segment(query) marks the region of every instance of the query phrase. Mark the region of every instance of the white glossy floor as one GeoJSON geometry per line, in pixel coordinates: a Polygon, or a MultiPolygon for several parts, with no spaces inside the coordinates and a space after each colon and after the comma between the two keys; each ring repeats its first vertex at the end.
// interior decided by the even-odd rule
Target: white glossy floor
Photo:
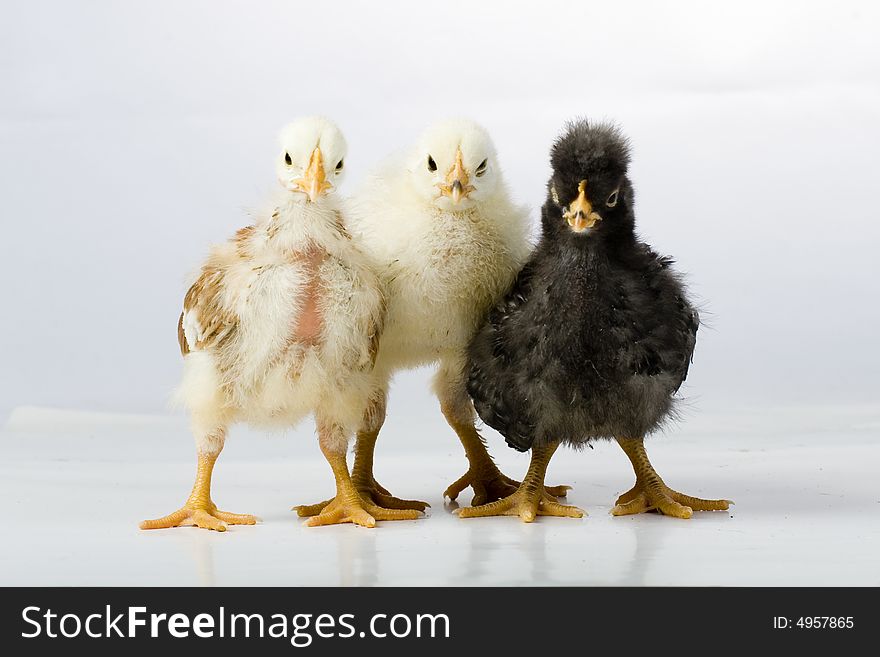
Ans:
{"type": "MultiPolygon", "coordinates": [[[[426,498],[432,505],[427,518],[413,523],[381,523],[374,531],[347,526],[304,528],[288,507],[330,495],[332,479],[307,425],[285,436],[268,437],[243,429],[232,434],[215,473],[215,500],[226,511],[257,513],[264,521],[256,527],[235,527],[223,534],[188,528],[141,533],[137,521],[175,510],[188,493],[195,464],[185,419],[98,415],[23,408],[15,411],[0,434],[0,499],[3,505],[4,537],[0,544],[0,585],[869,585],[880,586],[880,488],[876,474],[880,461],[880,407],[699,414],[669,435],[648,444],[656,467],[672,487],[690,494],[733,498],[737,504],[730,513],[697,514],[690,522],[650,515],[613,519],[608,512],[617,494],[630,486],[633,474],[618,447],[607,443],[579,453],[561,449],[551,466],[549,481],[574,485],[568,501],[589,510],[584,520],[542,518],[529,526],[513,518],[459,520],[440,499],[441,490],[463,471],[463,455],[438,415],[428,418],[390,417],[387,440],[379,444],[377,478],[399,496],[426,498]],[[404,434],[415,426],[429,427],[423,436],[404,434]]],[[[507,473],[520,477],[527,461],[493,437],[490,447],[507,473]]]]}

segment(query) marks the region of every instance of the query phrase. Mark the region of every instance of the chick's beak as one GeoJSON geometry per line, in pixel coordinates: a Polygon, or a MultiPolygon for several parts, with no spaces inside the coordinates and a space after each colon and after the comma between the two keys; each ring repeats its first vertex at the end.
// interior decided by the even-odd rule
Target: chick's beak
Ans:
{"type": "Polygon", "coordinates": [[[456,153],[456,158],[454,164],[447,173],[445,183],[439,185],[442,194],[451,198],[453,205],[458,205],[461,200],[469,195],[475,188],[469,184],[469,175],[467,170],[463,164],[463,156],[460,147],[456,153]]]}
{"type": "Polygon", "coordinates": [[[323,161],[323,157],[320,147],[316,147],[310,157],[308,166],[305,171],[302,178],[295,181],[295,186],[301,191],[305,192],[308,196],[311,202],[316,201],[321,195],[326,193],[333,186],[326,179],[323,161]]]}
{"type": "Polygon", "coordinates": [[[569,225],[574,231],[579,233],[594,227],[597,222],[601,221],[601,217],[598,213],[594,212],[591,204],[586,195],[586,180],[582,180],[578,186],[578,197],[570,204],[565,216],[569,225]]]}

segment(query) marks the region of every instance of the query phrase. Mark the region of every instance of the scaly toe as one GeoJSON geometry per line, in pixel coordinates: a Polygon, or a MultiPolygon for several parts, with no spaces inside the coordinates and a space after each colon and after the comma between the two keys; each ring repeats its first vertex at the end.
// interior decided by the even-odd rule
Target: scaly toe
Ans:
{"type": "Polygon", "coordinates": [[[300,505],[292,507],[292,510],[296,511],[299,517],[310,517],[318,515],[334,500],[330,499],[316,504],[306,505],[300,505]]]}
{"type": "Polygon", "coordinates": [[[734,503],[730,500],[722,499],[712,500],[692,497],[670,490],[669,494],[672,499],[681,504],[690,507],[695,511],[720,511],[729,509],[729,505],[734,503]]]}
{"type": "Polygon", "coordinates": [[[461,518],[488,517],[510,515],[518,516],[526,522],[531,522],[535,517],[538,503],[530,504],[515,494],[502,499],[486,504],[458,509],[456,513],[461,518]]]}
{"type": "Polygon", "coordinates": [[[667,497],[657,500],[656,509],[664,515],[670,516],[682,519],[689,519],[693,516],[693,511],[691,507],[680,504],[670,497],[667,497]]]}
{"type": "Polygon", "coordinates": [[[401,499],[388,494],[383,493],[377,490],[369,496],[377,506],[390,509],[407,510],[415,510],[420,512],[424,512],[431,505],[426,502],[415,500],[411,500],[401,499]]]}
{"type": "Polygon", "coordinates": [[[415,520],[420,518],[422,514],[420,511],[413,509],[401,509],[385,508],[373,505],[366,505],[367,511],[378,520],[394,521],[397,520],[415,520]]]}
{"type": "Polygon", "coordinates": [[[370,528],[374,528],[376,525],[376,518],[366,510],[362,509],[354,509],[344,518],[344,522],[350,522],[359,526],[370,528]]]}
{"type": "Polygon", "coordinates": [[[561,517],[581,518],[587,515],[585,511],[573,505],[565,505],[555,502],[542,501],[539,510],[539,515],[545,515],[561,517]]]}
{"type": "Polygon", "coordinates": [[[382,486],[376,482],[372,477],[367,484],[362,478],[355,482],[355,487],[362,499],[379,507],[391,509],[408,510],[416,510],[423,513],[430,505],[426,502],[418,500],[411,500],[399,498],[392,495],[382,486]]]}
{"type": "Polygon", "coordinates": [[[138,527],[142,530],[163,529],[181,526],[181,523],[188,519],[190,514],[186,508],[182,508],[175,512],[161,518],[142,521],[138,527]]]}
{"type": "Polygon", "coordinates": [[[194,511],[192,514],[191,519],[194,524],[200,528],[213,530],[223,532],[227,529],[226,523],[207,512],[207,511],[199,509],[194,511]]]}
{"type": "Polygon", "coordinates": [[[467,473],[451,484],[444,492],[444,497],[451,501],[455,501],[461,492],[470,485],[468,475],[467,473]]]}
{"type": "Polygon", "coordinates": [[[635,486],[628,491],[620,495],[616,501],[615,505],[624,505],[634,500],[641,494],[641,489],[637,486],[635,486]]]}
{"type": "Polygon", "coordinates": [[[227,530],[227,524],[238,525],[251,525],[256,524],[257,520],[255,516],[244,514],[236,514],[220,511],[213,504],[208,508],[196,508],[185,506],[177,511],[162,518],[141,522],[140,528],[146,530],[191,526],[195,526],[199,528],[223,532],[227,530]]]}
{"type": "MultiPolygon", "coordinates": [[[[491,503],[505,499],[515,494],[520,488],[521,482],[511,479],[492,466],[477,470],[471,469],[447,488],[443,496],[454,502],[463,490],[470,486],[475,493],[471,501],[472,507],[484,506],[491,503]]],[[[544,487],[544,492],[553,498],[564,497],[571,486],[561,485],[544,487]]]]}
{"type": "Polygon", "coordinates": [[[707,500],[686,495],[673,490],[662,484],[660,488],[648,491],[637,485],[619,497],[615,507],[611,510],[612,515],[627,515],[651,511],[656,511],[661,514],[683,519],[690,519],[695,511],[716,511],[727,510],[732,502],[728,500],[707,500]]]}
{"type": "Polygon", "coordinates": [[[631,515],[645,512],[652,509],[648,502],[647,497],[644,493],[638,493],[636,496],[624,502],[620,502],[621,497],[615,507],[611,510],[611,514],[615,516],[631,515]]]}
{"type": "Polygon", "coordinates": [[[415,520],[421,516],[421,512],[414,509],[391,509],[378,506],[363,498],[355,500],[349,500],[342,502],[334,500],[323,509],[320,513],[309,518],[305,524],[312,527],[336,524],[350,523],[369,528],[374,528],[378,520],[415,520]]]}
{"type": "Polygon", "coordinates": [[[572,486],[566,485],[558,485],[556,486],[545,486],[546,493],[554,497],[566,497],[568,491],[572,489],[572,486]]]}
{"type": "Polygon", "coordinates": [[[224,522],[230,525],[253,525],[257,523],[257,519],[255,516],[248,514],[239,514],[216,510],[214,510],[213,515],[224,522]]]}
{"type": "Polygon", "coordinates": [[[331,510],[324,510],[319,514],[309,518],[305,524],[310,527],[325,526],[339,524],[350,523],[369,528],[375,527],[377,521],[368,513],[363,509],[355,507],[338,507],[331,510]]]}
{"type": "MultiPolygon", "coordinates": [[[[517,516],[523,521],[529,523],[533,522],[537,516],[549,516],[579,518],[585,514],[582,510],[574,506],[564,505],[544,497],[539,501],[533,500],[531,495],[520,491],[503,499],[485,505],[459,509],[456,513],[462,518],[487,517],[504,515],[517,516]]],[[[546,497],[546,492],[541,494],[546,497]]]]}

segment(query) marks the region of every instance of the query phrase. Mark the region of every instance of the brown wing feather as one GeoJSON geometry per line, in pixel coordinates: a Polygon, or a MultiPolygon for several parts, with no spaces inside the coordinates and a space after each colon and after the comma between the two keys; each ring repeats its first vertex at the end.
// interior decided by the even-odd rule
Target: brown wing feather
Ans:
{"type": "Polygon", "coordinates": [[[179,317],[177,333],[180,350],[182,355],[185,356],[189,353],[189,345],[188,345],[183,327],[183,321],[184,313],[182,312],[179,317]]]}
{"type": "Polygon", "coordinates": [[[178,335],[181,342],[181,350],[184,355],[195,349],[200,350],[215,347],[230,336],[236,327],[235,316],[224,307],[221,297],[223,289],[222,284],[223,272],[219,267],[212,265],[205,265],[200,276],[187,292],[184,299],[184,312],[179,320],[178,335]],[[193,313],[201,330],[196,345],[190,345],[183,331],[183,314],[193,313]]]}

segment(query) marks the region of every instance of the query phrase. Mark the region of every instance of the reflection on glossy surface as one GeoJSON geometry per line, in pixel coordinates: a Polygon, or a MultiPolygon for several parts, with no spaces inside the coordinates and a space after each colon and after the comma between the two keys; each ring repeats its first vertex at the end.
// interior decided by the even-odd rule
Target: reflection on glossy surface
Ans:
{"type": "Polygon", "coordinates": [[[376,548],[376,532],[368,531],[360,531],[352,535],[337,534],[333,539],[336,544],[339,576],[337,584],[341,586],[374,586],[380,583],[379,578],[380,565],[376,548]]]}
{"type": "MultiPolygon", "coordinates": [[[[427,499],[432,505],[426,518],[413,522],[383,523],[375,531],[346,525],[308,529],[290,508],[295,502],[329,495],[333,482],[307,427],[280,439],[267,440],[238,431],[229,442],[215,479],[217,504],[254,511],[264,522],[253,527],[233,527],[224,534],[189,528],[140,532],[137,521],[185,497],[192,471],[185,419],[121,421],[60,422],[63,431],[48,424],[15,422],[0,433],[0,491],[7,520],[0,548],[0,585],[337,585],[341,586],[506,585],[880,585],[880,502],[871,471],[880,460],[876,431],[880,411],[866,415],[864,408],[850,430],[788,433],[791,419],[784,415],[764,432],[743,427],[706,435],[706,427],[732,426],[720,418],[651,445],[652,456],[669,484],[698,494],[731,497],[737,502],[730,513],[701,513],[686,521],[649,514],[614,519],[608,513],[618,493],[630,487],[632,474],[624,455],[610,443],[579,453],[561,450],[551,465],[549,480],[574,484],[568,500],[590,513],[583,519],[543,518],[527,525],[512,517],[461,520],[438,497],[463,462],[442,426],[418,445],[383,443],[377,458],[377,477],[396,494],[427,499]]],[[[524,471],[527,458],[492,444],[500,465],[513,474],[524,471]]]]}

